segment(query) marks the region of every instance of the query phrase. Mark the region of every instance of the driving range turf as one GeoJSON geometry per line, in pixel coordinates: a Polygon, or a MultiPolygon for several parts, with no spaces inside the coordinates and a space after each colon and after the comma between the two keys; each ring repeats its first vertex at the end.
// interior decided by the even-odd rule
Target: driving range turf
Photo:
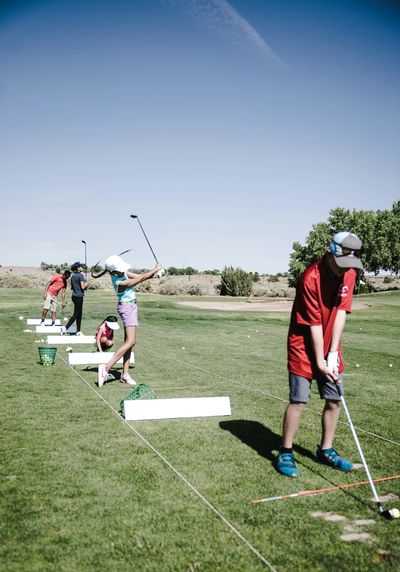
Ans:
{"type": "MultiPolygon", "coordinates": [[[[38,350],[43,335],[27,332],[26,318],[41,315],[41,290],[1,289],[0,293],[1,357],[1,498],[0,569],[9,571],[175,571],[337,570],[356,571],[400,569],[399,520],[388,522],[379,516],[369,485],[254,506],[250,500],[367,480],[362,467],[345,474],[315,463],[314,454],[319,440],[322,404],[313,387],[313,397],[304,414],[295,449],[300,479],[280,477],[272,465],[280,442],[282,418],[287,398],[286,343],[289,313],[208,311],[175,305],[178,298],[139,294],[139,324],[136,363],[130,374],[139,382],[149,384],[159,398],[175,397],[230,396],[232,415],[228,417],[125,422],[120,413],[120,402],[132,389],[116,380],[97,388],[97,370],[91,366],[68,367],[65,346],[59,346],[55,364],[47,368],[40,364],[38,350]]],[[[349,315],[342,345],[346,364],[346,400],[373,478],[400,474],[400,440],[398,374],[400,363],[400,291],[360,297],[370,306],[349,315]]],[[[104,316],[116,313],[114,294],[102,291],[89,291],[84,302],[83,333],[92,335],[104,316]]],[[[342,411],[335,444],[340,453],[359,463],[356,447],[342,411]]],[[[385,507],[400,507],[400,479],[376,484],[385,507]]],[[[67,306],[65,316],[73,310],[67,306]]]]}

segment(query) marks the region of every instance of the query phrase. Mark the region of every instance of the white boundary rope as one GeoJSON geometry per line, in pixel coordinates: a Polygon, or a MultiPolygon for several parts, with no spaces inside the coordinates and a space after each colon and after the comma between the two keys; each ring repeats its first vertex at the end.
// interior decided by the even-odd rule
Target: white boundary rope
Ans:
{"type": "MultiPolygon", "coordinates": [[[[136,347],[157,355],[171,360],[186,366],[214,376],[221,378],[234,384],[239,387],[252,390],[252,391],[263,394],[288,404],[288,400],[287,400],[261,389],[256,388],[250,385],[239,382],[223,375],[200,367],[169,356],[169,355],[159,353],[144,346],[137,344],[136,347]]],[[[359,431],[379,439],[400,447],[400,443],[358,427],[354,427],[359,431]]],[[[321,413],[310,408],[306,408],[306,410],[315,414],[321,417],[321,413]]],[[[350,426],[348,422],[338,420],[339,424],[350,426]]]]}
{"type": "Polygon", "coordinates": [[[227,518],[212,505],[188,480],[185,476],[181,473],[149,442],[136,428],[129,424],[109,402],[87,381],[84,378],[80,373],[67,363],[67,362],[63,357],[59,356],[66,366],[72,370],[112,411],[118,418],[122,422],[138,437],[144,442],[146,446],[150,449],[174,472],[176,476],[184,482],[206,505],[225,524],[259,559],[268,568],[273,572],[278,572],[269,561],[246,539],[234,525],[229,522],[227,518]]]}

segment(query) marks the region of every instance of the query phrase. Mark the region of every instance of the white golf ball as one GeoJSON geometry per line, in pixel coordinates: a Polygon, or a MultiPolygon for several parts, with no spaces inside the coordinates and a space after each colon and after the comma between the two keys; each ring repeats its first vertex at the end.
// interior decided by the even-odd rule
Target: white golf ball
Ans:
{"type": "Polygon", "coordinates": [[[393,365],[391,364],[389,364],[389,367],[393,367],[393,365]]]}
{"type": "Polygon", "coordinates": [[[19,316],[19,320],[23,320],[23,316],[19,316]]]}
{"type": "Polygon", "coordinates": [[[396,519],[400,518],[400,513],[399,509],[395,508],[394,508],[389,511],[392,518],[396,519]]]}
{"type": "Polygon", "coordinates": [[[182,347],[182,350],[185,350],[185,347],[182,347]]]}
{"type": "Polygon", "coordinates": [[[356,364],[355,367],[358,368],[359,368],[359,364],[356,364]]]}

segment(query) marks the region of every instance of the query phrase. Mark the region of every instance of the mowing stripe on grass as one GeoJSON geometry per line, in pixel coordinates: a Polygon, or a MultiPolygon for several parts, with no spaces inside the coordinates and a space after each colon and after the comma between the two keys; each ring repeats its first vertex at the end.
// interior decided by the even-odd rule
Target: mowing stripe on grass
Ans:
{"type": "MultiPolygon", "coordinates": [[[[170,359],[187,367],[195,369],[200,371],[228,381],[236,385],[268,396],[285,403],[289,403],[287,400],[263,390],[258,389],[250,385],[239,382],[223,375],[183,361],[165,354],[162,354],[144,346],[136,344],[136,347],[157,355],[161,357],[170,359]]],[[[364,429],[358,427],[354,427],[359,431],[379,439],[400,447],[400,443],[387,438],[364,429]]],[[[321,413],[312,409],[307,407],[305,411],[311,412],[321,417],[321,413]]],[[[338,423],[345,425],[350,426],[348,422],[339,420],[338,423]]]]}
{"type": "Polygon", "coordinates": [[[111,404],[75,369],[70,365],[67,362],[61,355],[60,358],[66,366],[72,370],[118,417],[132,432],[144,442],[146,446],[152,450],[175,474],[180,479],[198,496],[209,509],[213,511],[216,516],[252,551],[263,564],[273,572],[278,572],[269,561],[245,538],[233,524],[228,521],[226,517],[213,506],[188,480],[185,476],[181,473],[150,443],[136,428],[129,424],[111,404]]]}

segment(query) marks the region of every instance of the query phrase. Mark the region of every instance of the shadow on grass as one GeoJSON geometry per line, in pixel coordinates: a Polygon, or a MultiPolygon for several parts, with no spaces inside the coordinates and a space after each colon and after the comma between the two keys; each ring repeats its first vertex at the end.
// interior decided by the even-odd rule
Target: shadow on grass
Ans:
{"type": "MultiPolygon", "coordinates": [[[[220,428],[229,432],[245,444],[253,449],[262,457],[266,458],[274,463],[277,457],[276,453],[279,449],[281,445],[282,436],[275,433],[259,422],[248,420],[235,420],[231,421],[224,421],[219,424],[220,428]]],[[[310,451],[298,445],[294,445],[294,451],[305,457],[315,460],[315,455],[310,451]]]]}

